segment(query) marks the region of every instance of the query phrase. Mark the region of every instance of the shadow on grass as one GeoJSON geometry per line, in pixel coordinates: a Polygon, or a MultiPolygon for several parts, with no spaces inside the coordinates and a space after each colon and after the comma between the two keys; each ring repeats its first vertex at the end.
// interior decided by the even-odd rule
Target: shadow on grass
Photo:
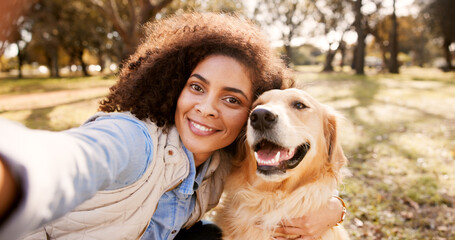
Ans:
{"type": "MultiPolygon", "coordinates": [[[[52,120],[50,114],[59,107],[67,106],[80,103],[86,102],[99,99],[101,97],[94,97],[88,98],[80,99],[51,106],[47,107],[33,108],[27,109],[31,111],[29,115],[22,121],[24,125],[30,128],[34,129],[38,129],[55,131],[61,128],[54,126],[56,124],[52,124],[52,120]]],[[[16,112],[25,111],[23,109],[19,110],[6,111],[0,112],[0,114],[5,113],[12,113],[16,112]]]]}
{"type": "Polygon", "coordinates": [[[105,75],[101,76],[79,77],[50,78],[35,78],[13,79],[9,78],[3,79],[0,78],[0,94],[22,94],[26,93],[47,92],[72,89],[80,89],[87,88],[87,83],[89,87],[96,86],[111,86],[113,83],[114,76],[110,75],[105,75]]]}
{"type": "MultiPolygon", "coordinates": [[[[352,209],[353,217],[363,224],[360,228],[355,230],[356,234],[364,231],[368,235],[359,235],[360,239],[384,239],[388,237],[392,239],[448,239],[440,237],[454,236],[455,230],[447,219],[452,219],[455,212],[455,200],[446,194],[442,194],[443,183],[436,169],[424,167],[419,161],[432,161],[431,156],[413,149],[398,141],[393,141],[388,137],[408,133],[411,137],[415,134],[427,134],[413,128],[414,124],[437,122],[441,120],[448,122],[453,120],[442,114],[436,114],[421,108],[381,100],[377,97],[382,89],[388,86],[381,86],[381,80],[366,78],[353,80],[351,87],[352,94],[347,97],[357,99],[357,104],[343,109],[349,119],[357,126],[361,127],[364,140],[354,146],[349,158],[350,162],[348,167],[352,172],[353,177],[347,179],[348,201],[353,204],[352,209]],[[374,110],[378,105],[393,106],[417,113],[415,120],[402,119],[402,121],[395,122],[379,121],[371,122],[367,120],[379,116],[374,110]],[[431,213],[431,217],[426,216],[425,213],[431,213]],[[394,166],[400,172],[394,172],[394,166]]],[[[329,99],[335,101],[343,100],[343,96],[329,99]]],[[[415,144],[420,144],[422,148],[426,147],[426,142],[415,144]]],[[[389,114],[401,114],[393,112],[389,114]]],[[[329,84],[329,88],[334,86],[329,84]]]]}
{"type": "Polygon", "coordinates": [[[52,105],[54,106],[45,107],[27,108],[23,108],[11,110],[5,110],[1,111],[0,109],[0,114],[6,113],[9,112],[13,112],[26,110],[30,110],[38,112],[43,111],[47,109],[52,109],[56,107],[67,105],[75,104],[83,102],[92,100],[99,99],[105,96],[106,95],[103,95],[99,96],[91,97],[87,98],[83,98],[71,101],[65,102],[58,104],[52,105]]]}
{"type": "Polygon", "coordinates": [[[49,114],[54,110],[55,106],[53,107],[41,108],[32,110],[30,115],[25,119],[25,123],[24,124],[28,127],[33,129],[37,129],[37,128],[45,130],[52,130],[52,126],[50,124],[50,119],[49,114]]]}

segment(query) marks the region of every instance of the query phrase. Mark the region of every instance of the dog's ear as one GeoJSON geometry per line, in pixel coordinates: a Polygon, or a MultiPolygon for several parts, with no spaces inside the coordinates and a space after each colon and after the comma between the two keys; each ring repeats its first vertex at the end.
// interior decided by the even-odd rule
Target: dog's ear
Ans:
{"type": "Polygon", "coordinates": [[[345,163],[346,165],[347,160],[346,156],[345,156],[337,135],[337,124],[340,118],[341,120],[341,115],[331,108],[327,106],[323,106],[327,108],[327,113],[324,125],[324,133],[327,145],[328,156],[328,160],[335,170],[340,169],[345,163]]]}

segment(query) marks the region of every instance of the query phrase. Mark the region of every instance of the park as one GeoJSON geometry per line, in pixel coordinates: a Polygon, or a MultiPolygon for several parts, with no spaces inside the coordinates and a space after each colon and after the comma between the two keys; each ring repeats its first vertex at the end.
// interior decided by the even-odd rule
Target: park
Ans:
{"type": "MultiPolygon", "coordinates": [[[[435,11],[443,16],[442,3],[451,1],[431,1],[435,6],[416,0],[406,7],[428,12],[403,15],[395,7],[401,0],[393,1],[393,5],[380,4],[387,1],[362,0],[374,10],[359,10],[363,1],[321,0],[300,9],[295,5],[285,5],[288,1],[281,1],[283,8],[294,6],[294,23],[286,27],[287,34],[278,33],[280,46],[276,47],[277,53],[282,54],[295,75],[296,87],[304,89],[321,102],[335,108],[343,117],[339,133],[342,146],[349,161],[344,171],[344,179],[339,194],[348,204],[348,214],[343,224],[353,239],[425,239],[448,240],[455,239],[455,77],[454,65],[455,45],[454,21],[446,19],[439,25],[452,27],[450,34],[443,27],[433,32],[426,31],[437,25],[425,26],[422,22],[430,21],[435,25],[440,19],[432,15],[435,11]],[[324,22],[324,27],[318,29],[319,36],[312,36],[312,41],[297,46],[300,37],[298,31],[309,31],[301,27],[307,17],[324,22]],[[365,19],[367,26],[362,26],[359,19],[365,19]],[[341,21],[339,14],[350,15],[341,21]],[[315,42],[324,40],[325,44],[319,45],[315,42]],[[316,12],[323,15],[311,14],[307,11],[316,12]],[[358,36],[350,40],[352,34],[358,36]]],[[[119,0],[116,7],[109,5],[117,1],[75,1],[72,8],[54,0],[29,1],[30,6],[35,6],[31,12],[24,10],[17,14],[31,17],[18,24],[22,29],[19,33],[0,40],[1,57],[0,90],[0,117],[20,122],[29,128],[59,131],[79,126],[97,111],[100,102],[118,78],[116,70],[122,67],[121,62],[139,42],[140,29],[133,28],[135,34],[128,36],[117,27],[137,26],[137,24],[115,24],[115,14],[96,15],[93,10],[103,8],[105,12],[124,7],[119,0]],[[60,21],[47,38],[32,38],[37,31],[47,31],[57,14],[49,15],[47,7],[62,8],[60,21]],[[74,23],[76,16],[82,16],[100,31],[85,32],[86,25],[66,25],[65,21],[74,23]],[[15,53],[11,58],[4,55],[9,51],[15,53]],[[84,14],[76,15],[70,12],[79,10],[84,14]],[[102,21],[106,16],[112,16],[108,21],[102,21]],[[37,71],[40,65],[45,71],[37,71]]],[[[153,19],[188,9],[199,9],[203,11],[240,11],[236,1],[187,1],[188,7],[181,2],[163,1],[168,3],[161,6],[152,5],[158,10],[146,17],[138,10],[135,19],[153,19]]],[[[257,19],[261,20],[270,9],[275,1],[265,1],[266,5],[254,7],[257,19]]],[[[265,30],[286,15],[279,12],[260,23],[265,30]]],[[[20,17],[10,21],[16,25],[20,17]]],[[[447,3],[454,11],[454,3],[447,3]]]]}

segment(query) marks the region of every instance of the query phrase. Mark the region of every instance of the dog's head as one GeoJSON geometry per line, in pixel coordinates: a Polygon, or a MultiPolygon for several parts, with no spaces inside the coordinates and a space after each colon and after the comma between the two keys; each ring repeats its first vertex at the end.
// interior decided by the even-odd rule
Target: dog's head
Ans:
{"type": "Polygon", "coordinates": [[[338,114],[331,108],[318,102],[303,90],[295,89],[288,89],[284,90],[271,90],[261,95],[253,105],[253,110],[250,115],[247,128],[247,140],[250,147],[254,152],[257,166],[257,174],[269,181],[281,181],[289,177],[293,171],[299,171],[301,176],[315,177],[323,171],[337,171],[346,163],[346,158],[337,139],[337,122],[338,114]]]}

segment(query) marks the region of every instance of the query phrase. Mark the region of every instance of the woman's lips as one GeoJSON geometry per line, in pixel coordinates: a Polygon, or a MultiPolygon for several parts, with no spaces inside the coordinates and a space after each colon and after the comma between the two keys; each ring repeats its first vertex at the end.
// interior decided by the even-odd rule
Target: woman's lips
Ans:
{"type": "Polygon", "coordinates": [[[210,135],[216,132],[217,132],[217,130],[213,128],[201,124],[193,121],[189,119],[188,122],[190,128],[193,133],[197,135],[204,136],[210,135]]]}

